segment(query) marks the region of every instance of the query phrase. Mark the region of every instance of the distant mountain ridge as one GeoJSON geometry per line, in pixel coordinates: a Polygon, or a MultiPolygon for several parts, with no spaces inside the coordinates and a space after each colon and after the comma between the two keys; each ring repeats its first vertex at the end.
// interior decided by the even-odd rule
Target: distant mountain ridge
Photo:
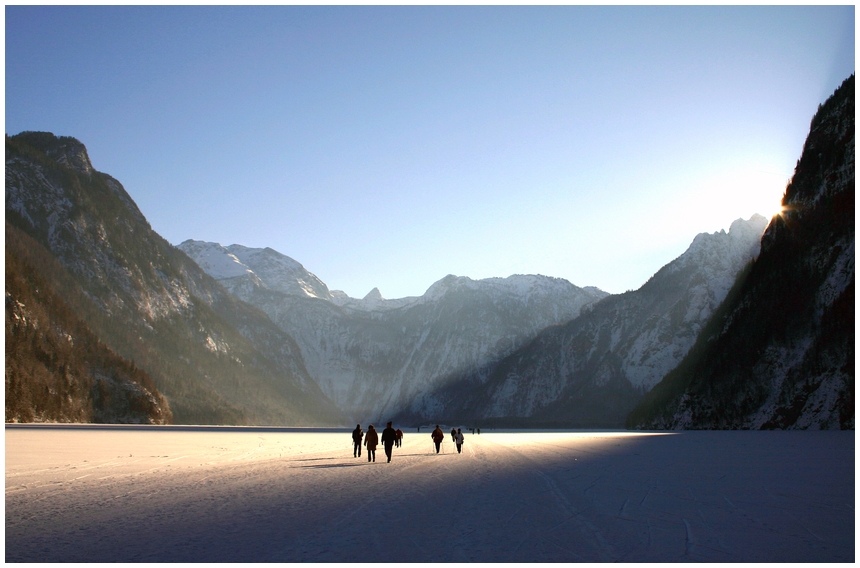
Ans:
{"type": "Polygon", "coordinates": [[[328,292],[328,288],[294,260],[271,249],[250,249],[242,246],[186,241],[178,246],[219,278],[219,282],[243,300],[263,310],[277,324],[298,341],[311,374],[316,377],[323,391],[356,420],[399,412],[404,406],[458,370],[468,369],[503,356],[546,327],[572,319],[585,306],[608,295],[596,289],[582,289],[562,279],[529,274],[477,280],[449,275],[431,286],[423,296],[384,300],[376,289],[360,300],[328,292]],[[246,268],[223,269],[230,262],[246,268]],[[307,282],[316,283],[310,291],[307,282]]]}
{"type": "Polygon", "coordinates": [[[726,295],[738,272],[758,254],[760,236],[768,221],[757,214],[749,220],[734,222],[729,233],[699,234],[684,254],[663,268],[638,290],[610,296],[585,308],[580,316],[544,330],[535,338],[503,358],[475,370],[452,377],[446,386],[426,394],[401,415],[403,420],[426,418],[433,412],[444,408],[446,421],[455,422],[583,427],[622,427],[628,411],[683,358],[710,316],[726,295]]]}
{"type": "MultiPolygon", "coordinates": [[[[734,222],[729,231],[698,235],[684,254],[658,272],[641,290],[614,297],[598,290],[577,287],[562,279],[531,275],[476,280],[450,275],[433,284],[422,296],[384,301],[376,289],[361,300],[335,294],[299,263],[275,250],[190,241],[178,245],[242,300],[258,307],[300,344],[304,358],[325,393],[357,420],[367,417],[374,420],[392,414],[405,422],[499,420],[550,420],[558,424],[621,426],[633,405],[684,357],[705,323],[732,286],[738,273],[757,256],[767,220],[760,215],[734,222]],[[556,377],[545,363],[528,356],[528,369],[509,370],[509,357],[519,357],[536,336],[545,339],[560,330],[576,329],[587,324],[576,340],[592,353],[575,355],[586,360],[575,381],[617,384],[618,390],[592,389],[585,415],[574,408],[552,410],[570,377],[556,377]],[[611,335],[599,359],[592,350],[611,335]],[[492,369],[508,369],[505,380],[495,378],[492,369]]],[[[537,350],[547,350],[547,343],[537,343],[537,350]]]]}

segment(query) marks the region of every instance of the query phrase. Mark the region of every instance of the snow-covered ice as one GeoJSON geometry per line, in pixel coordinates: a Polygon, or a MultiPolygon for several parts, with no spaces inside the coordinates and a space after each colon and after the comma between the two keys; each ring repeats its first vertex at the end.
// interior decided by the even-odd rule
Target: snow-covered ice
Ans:
{"type": "Polygon", "coordinates": [[[409,429],[389,464],[380,446],[375,464],[353,456],[349,431],[231,428],[36,426],[6,426],[5,561],[11,562],[515,562],[854,562],[855,537],[854,431],[834,431],[536,432],[483,431],[480,435],[467,434],[462,454],[457,454],[448,433],[441,454],[434,454],[429,428],[409,429]]]}

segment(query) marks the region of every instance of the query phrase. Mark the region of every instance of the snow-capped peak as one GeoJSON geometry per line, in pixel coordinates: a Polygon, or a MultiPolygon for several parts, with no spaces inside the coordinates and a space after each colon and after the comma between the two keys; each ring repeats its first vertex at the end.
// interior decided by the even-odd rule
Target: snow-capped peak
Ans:
{"type": "Polygon", "coordinates": [[[252,248],[234,244],[226,248],[255,272],[269,289],[292,295],[299,295],[330,300],[331,294],[327,287],[318,277],[306,270],[301,263],[271,248],[252,248]]]}
{"type": "Polygon", "coordinates": [[[177,246],[192,258],[204,271],[217,280],[229,279],[253,274],[253,271],[226,248],[218,243],[191,240],[187,240],[177,246]]]}
{"type": "Polygon", "coordinates": [[[728,234],[723,230],[713,233],[701,233],[695,237],[689,248],[678,260],[680,264],[684,265],[688,262],[696,262],[703,256],[713,257],[714,261],[733,262],[736,258],[744,257],[743,263],[759,254],[760,240],[768,223],[767,218],[755,213],[749,220],[737,219],[731,225],[728,234]]]}
{"type": "MultiPolygon", "coordinates": [[[[511,295],[521,297],[550,294],[554,292],[568,291],[577,287],[565,279],[534,274],[516,274],[504,278],[500,277],[494,277],[476,280],[462,276],[449,275],[433,284],[427,291],[422,298],[426,300],[438,300],[450,291],[463,289],[481,291],[499,296],[511,295]]],[[[596,297],[604,297],[606,293],[596,288],[592,287],[583,290],[596,297]]]]}
{"type": "Polygon", "coordinates": [[[205,271],[218,280],[225,281],[247,276],[255,287],[260,287],[290,295],[296,295],[331,300],[332,296],[325,284],[314,275],[306,270],[299,262],[270,248],[253,248],[235,244],[226,247],[216,243],[188,240],[179,245],[179,248],[194,259],[205,271]]]}

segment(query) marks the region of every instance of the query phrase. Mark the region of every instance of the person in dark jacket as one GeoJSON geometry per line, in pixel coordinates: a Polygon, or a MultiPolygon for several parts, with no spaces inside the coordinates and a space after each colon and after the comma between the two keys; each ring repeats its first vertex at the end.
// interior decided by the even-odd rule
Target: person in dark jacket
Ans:
{"type": "Polygon", "coordinates": [[[365,435],[364,444],[367,450],[368,458],[368,462],[375,461],[375,451],[379,440],[378,435],[372,424],[369,425],[367,433],[365,435]]]}
{"type": "Polygon", "coordinates": [[[431,434],[431,437],[435,445],[437,455],[440,451],[440,445],[444,439],[445,435],[439,426],[440,425],[436,425],[436,427],[431,434]]]}
{"type": "Polygon", "coordinates": [[[452,428],[451,434],[452,438],[452,442],[456,444],[457,435],[457,431],[456,428],[452,428]]]}
{"type": "Polygon", "coordinates": [[[388,422],[387,427],[383,430],[381,440],[384,446],[384,450],[387,457],[387,462],[391,462],[393,447],[396,440],[396,433],[392,426],[392,422],[388,422]]]}
{"type": "Polygon", "coordinates": [[[398,428],[395,432],[395,447],[400,447],[402,446],[402,442],[403,434],[402,430],[398,428]]]}
{"type": "Polygon", "coordinates": [[[356,429],[352,433],[352,437],[354,448],[354,457],[361,457],[361,449],[363,434],[360,424],[357,424],[356,429]]]}

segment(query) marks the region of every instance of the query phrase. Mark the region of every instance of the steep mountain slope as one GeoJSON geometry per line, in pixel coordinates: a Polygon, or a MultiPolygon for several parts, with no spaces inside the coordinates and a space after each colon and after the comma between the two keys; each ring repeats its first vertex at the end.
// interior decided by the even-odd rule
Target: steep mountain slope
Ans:
{"type": "Polygon", "coordinates": [[[322,393],[307,373],[295,342],[257,310],[237,300],[182,253],[163,240],[152,229],[119,182],[93,168],[83,144],[72,138],[29,132],[6,139],[6,220],[45,248],[68,273],[74,290],[57,290],[62,297],[86,297],[86,305],[73,306],[92,332],[113,351],[147,373],[170,403],[176,423],[272,424],[294,425],[342,423],[340,412],[322,393]]]}
{"type": "Polygon", "coordinates": [[[620,427],[638,400],[685,356],[707,320],[726,295],[736,276],[758,253],[760,238],[767,221],[759,215],[747,221],[737,220],[728,233],[699,234],[684,254],[663,268],[638,290],[608,297],[584,310],[578,318],[542,332],[538,337],[507,357],[474,372],[454,377],[449,386],[418,399],[403,416],[426,420],[444,409],[443,421],[469,423],[593,427],[620,427]]]}
{"type": "Polygon", "coordinates": [[[854,320],[855,104],[854,75],[850,76],[817,111],[793,177],[783,199],[784,212],[771,223],[763,237],[761,255],[744,276],[684,362],[654,389],[630,417],[630,427],[659,428],[854,428],[854,320]]]}
{"type": "Polygon", "coordinates": [[[299,342],[306,365],[325,393],[358,420],[377,419],[400,411],[425,393],[444,384],[451,377],[480,367],[508,354],[547,326],[558,324],[577,316],[583,307],[606,296],[602,291],[577,287],[564,280],[540,276],[515,276],[475,281],[464,277],[449,276],[436,283],[421,297],[384,300],[376,289],[360,300],[327,289],[325,285],[295,261],[271,249],[251,249],[237,245],[225,246],[188,240],[179,246],[240,298],[268,313],[269,317],[299,342]]]}
{"type": "Polygon", "coordinates": [[[74,287],[58,284],[71,279],[65,270],[37,243],[7,223],[5,233],[5,282],[6,304],[5,343],[5,422],[72,422],[164,424],[172,422],[172,414],[168,403],[155,387],[150,376],[113,352],[96,337],[71,306],[87,302],[85,298],[75,297],[74,287]]]}

